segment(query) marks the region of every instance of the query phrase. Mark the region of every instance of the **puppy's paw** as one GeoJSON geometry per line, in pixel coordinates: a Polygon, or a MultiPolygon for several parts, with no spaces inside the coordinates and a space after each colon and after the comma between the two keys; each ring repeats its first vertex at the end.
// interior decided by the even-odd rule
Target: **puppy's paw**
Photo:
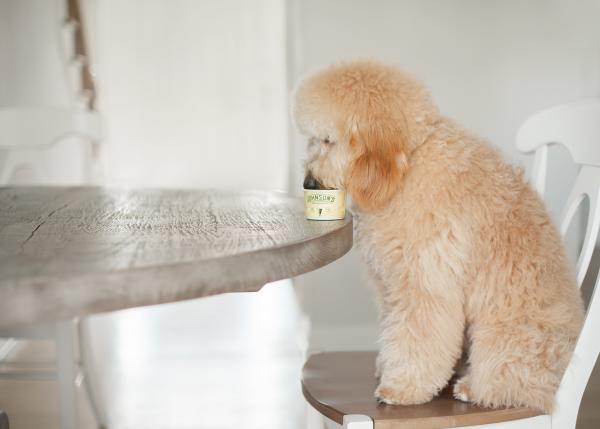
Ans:
{"type": "Polygon", "coordinates": [[[471,390],[467,382],[464,377],[457,381],[453,388],[453,395],[455,399],[465,402],[472,402],[472,397],[471,390]]]}
{"type": "Polygon", "coordinates": [[[379,403],[391,405],[414,405],[426,403],[433,399],[434,393],[430,392],[425,389],[399,385],[392,386],[390,385],[386,385],[382,383],[377,388],[375,391],[375,397],[379,403]]]}

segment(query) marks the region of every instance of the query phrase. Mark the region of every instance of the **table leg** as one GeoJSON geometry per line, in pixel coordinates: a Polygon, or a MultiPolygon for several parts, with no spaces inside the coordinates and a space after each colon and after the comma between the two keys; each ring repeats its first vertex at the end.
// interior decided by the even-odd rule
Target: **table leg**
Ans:
{"type": "Polygon", "coordinates": [[[73,321],[69,320],[57,323],[56,327],[57,331],[56,353],[57,371],[57,379],[59,392],[60,429],[77,429],[78,424],[76,385],[77,367],[75,355],[74,334],[74,326],[73,321]]]}

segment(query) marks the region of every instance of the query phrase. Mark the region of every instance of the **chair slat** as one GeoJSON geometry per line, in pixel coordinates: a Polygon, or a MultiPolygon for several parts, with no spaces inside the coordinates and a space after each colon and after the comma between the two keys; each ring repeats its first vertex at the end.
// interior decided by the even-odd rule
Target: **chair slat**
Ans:
{"type": "MultiPolygon", "coordinates": [[[[562,214],[560,228],[563,238],[575,216],[576,210],[587,195],[589,199],[588,221],[583,244],[576,266],[576,274],[578,285],[582,284],[586,276],[596,244],[600,222],[600,121],[600,99],[588,99],[551,108],[535,114],[522,125],[517,134],[517,148],[524,152],[536,151],[535,167],[532,182],[538,191],[543,193],[543,185],[546,177],[547,149],[549,145],[557,143],[567,148],[573,160],[582,166],[562,214]]],[[[588,308],[584,325],[577,342],[574,353],[561,382],[556,398],[556,408],[552,415],[552,427],[565,428],[574,428],[581,399],[600,350],[600,339],[596,334],[600,321],[600,292],[597,287],[600,281],[597,274],[594,291],[588,308]]]]}
{"type": "Polygon", "coordinates": [[[544,145],[536,150],[535,155],[531,177],[531,184],[535,188],[539,195],[543,196],[545,191],[545,184],[547,175],[548,153],[548,146],[544,145]]]}
{"type": "Polygon", "coordinates": [[[570,363],[564,375],[556,397],[556,408],[552,416],[552,427],[561,428],[574,428],[582,398],[587,384],[593,370],[600,351],[600,344],[597,333],[600,322],[600,273],[598,273],[593,293],[589,303],[584,325],[579,337],[570,363]]]}
{"type": "Polygon", "coordinates": [[[598,234],[600,223],[600,211],[598,205],[600,201],[599,197],[600,187],[600,168],[589,166],[582,166],[570,195],[565,206],[561,216],[560,229],[561,235],[564,237],[571,223],[578,208],[587,195],[589,202],[589,207],[588,220],[582,248],[577,260],[576,271],[577,282],[580,287],[587,272],[595,246],[598,234]]]}
{"type": "Polygon", "coordinates": [[[516,140],[516,147],[523,152],[532,152],[545,145],[557,143],[565,146],[569,151],[574,161],[579,164],[586,165],[600,166],[600,147],[598,139],[594,140],[594,136],[600,136],[600,99],[592,98],[546,109],[530,117],[519,129],[516,140]]]}

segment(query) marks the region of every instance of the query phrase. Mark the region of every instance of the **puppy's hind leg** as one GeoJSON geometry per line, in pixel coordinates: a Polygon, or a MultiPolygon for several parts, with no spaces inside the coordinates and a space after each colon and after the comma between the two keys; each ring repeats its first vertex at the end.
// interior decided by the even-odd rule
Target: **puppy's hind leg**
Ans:
{"type": "Polygon", "coordinates": [[[555,392],[558,386],[573,343],[557,333],[553,334],[524,320],[516,320],[509,322],[500,322],[493,324],[474,324],[469,328],[471,340],[468,374],[459,379],[454,387],[454,396],[458,399],[487,407],[518,406],[528,406],[547,412],[552,411],[555,392]]]}

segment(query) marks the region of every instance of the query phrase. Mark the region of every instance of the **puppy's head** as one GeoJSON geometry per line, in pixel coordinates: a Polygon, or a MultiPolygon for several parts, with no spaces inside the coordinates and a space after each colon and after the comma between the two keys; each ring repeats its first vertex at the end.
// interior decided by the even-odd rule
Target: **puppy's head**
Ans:
{"type": "Polygon", "coordinates": [[[395,68],[371,61],[357,61],[338,64],[313,74],[300,83],[296,91],[293,113],[300,132],[308,138],[308,151],[305,186],[317,182],[326,188],[348,189],[355,203],[363,210],[375,210],[384,206],[396,190],[408,166],[410,153],[418,142],[410,137],[415,128],[415,118],[421,117],[417,100],[429,98],[423,94],[422,86],[395,68]]]}

